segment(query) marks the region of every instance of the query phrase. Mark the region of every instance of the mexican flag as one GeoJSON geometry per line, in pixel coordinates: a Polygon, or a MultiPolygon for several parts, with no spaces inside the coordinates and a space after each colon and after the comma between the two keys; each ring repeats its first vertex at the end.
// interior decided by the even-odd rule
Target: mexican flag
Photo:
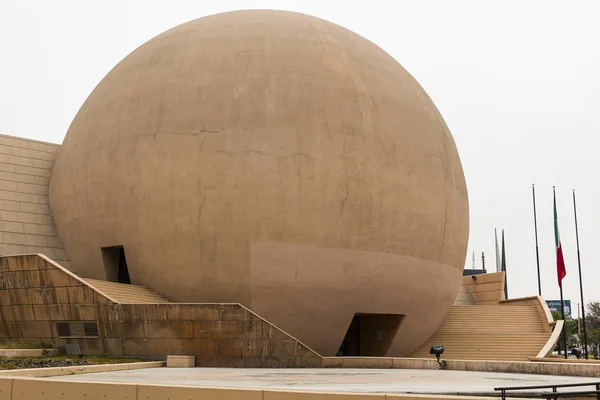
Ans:
{"type": "Polygon", "coordinates": [[[558,221],[555,194],[554,197],[554,223],[555,245],[556,250],[557,270],[557,274],[559,287],[562,289],[562,280],[566,275],[566,271],[563,254],[558,225],[558,221]]]}

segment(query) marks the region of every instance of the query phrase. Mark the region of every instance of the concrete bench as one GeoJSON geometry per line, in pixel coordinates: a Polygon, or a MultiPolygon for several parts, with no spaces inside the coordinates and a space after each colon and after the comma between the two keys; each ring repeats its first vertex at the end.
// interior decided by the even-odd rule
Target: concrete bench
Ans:
{"type": "Polygon", "coordinates": [[[191,355],[167,355],[167,367],[176,368],[190,368],[195,367],[195,356],[191,355]]]}

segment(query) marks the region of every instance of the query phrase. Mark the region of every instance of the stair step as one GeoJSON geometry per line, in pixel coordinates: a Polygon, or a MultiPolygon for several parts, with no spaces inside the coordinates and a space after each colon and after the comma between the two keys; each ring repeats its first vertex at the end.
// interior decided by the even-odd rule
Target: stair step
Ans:
{"type": "Polygon", "coordinates": [[[452,359],[526,360],[530,357],[536,356],[546,343],[550,336],[552,330],[536,304],[529,303],[520,305],[510,304],[493,304],[456,306],[452,307],[447,316],[445,321],[435,334],[431,337],[413,353],[410,357],[430,358],[429,349],[432,345],[441,345],[445,347],[444,357],[452,359]]]}
{"type": "Polygon", "coordinates": [[[159,300],[168,301],[168,300],[161,296],[149,296],[151,295],[144,296],[136,295],[138,296],[128,295],[120,295],[116,294],[115,296],[121,299],[134,300],[159,300]]]}
{"type": "Polygon", "coordinates": [[[104,293],[108,295],[112,295],[122,297],[132,297],[153,298],[164,298],[163,296],[156,294],[152,292],[130,293],[124,292],[126,293],[119,292],[103,291],[104,293]]]}
{"type": "Polygon", "coordinates": [[[119,303],[124,304],[167,304],[171,302],[167,301],[162,301],[156,300],[158,301],[151,301],[145,300],[141,301],[129,300],[119,300],[119,303]]]}
{"type": "Polygon", "coordinates": [[[94,286],[107,290],[121,292],[139,292],[147,291],[152,290],[141,286],[136,286],[118,287],[103,285],[98,284],[94,284],[94,286]]]}
{"type": "Polygon", "coordinates": [[[149,288],[143,286],[126,284],[91,279],[87,279],[87,282],[95,288],[120,303],[131,304],[138,304],[169,303],[170,301],[163,296],[149,288]]]}

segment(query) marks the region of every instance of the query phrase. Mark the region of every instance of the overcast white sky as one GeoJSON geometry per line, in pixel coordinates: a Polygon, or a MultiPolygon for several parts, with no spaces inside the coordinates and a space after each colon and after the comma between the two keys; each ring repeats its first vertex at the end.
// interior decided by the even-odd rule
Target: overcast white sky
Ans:
{"type": "Polygon", "coordinates": [[[115,64],[142,43],[169,28],[206,15],[235,9],[264,8],[294,10],[323,18],[355,31],[383,48],[415,76],[439,108],[455,138],[466,175],[470,201],[471,233],[466,264],[470,269],[473,250],[479,267],[481,250],[488,256],[488,266],[494,268],[494,228],[505,229],[510,298],[537,294],[531,184],[536,182],[543,296],[547,299],[558,298],[553,237],[552,186],[556,184],[560,226],[568,274],[564,281],[565,298],[579,303],[577,264],[571,190],[577,189],[581,254],[586,300],[600,300],[600,267],[596,253],[600,243],[600,151],[600,1],[449,1],[445,0],[379,1],[162,1],[0,0],[0,133],[60,143],[78,109],[95,86],[115,64]]]}

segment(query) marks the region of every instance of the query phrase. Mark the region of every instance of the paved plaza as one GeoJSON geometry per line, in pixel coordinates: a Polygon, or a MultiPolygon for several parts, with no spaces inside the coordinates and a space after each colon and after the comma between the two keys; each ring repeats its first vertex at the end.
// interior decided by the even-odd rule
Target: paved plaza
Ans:
{"type": "Polygon", "coordinates": [[[449,394],[492,394],[494,387],[509,386],[540,385],[597,381],[599,379],[575,377],[477,372],[429,370],[378,369],[244,369],[222,368],[155,368],[63,376],[49,379],[84,381],[195,386],[211,387],[252,388],[294,390],[369,393],[426,393],[449,394]]]}

